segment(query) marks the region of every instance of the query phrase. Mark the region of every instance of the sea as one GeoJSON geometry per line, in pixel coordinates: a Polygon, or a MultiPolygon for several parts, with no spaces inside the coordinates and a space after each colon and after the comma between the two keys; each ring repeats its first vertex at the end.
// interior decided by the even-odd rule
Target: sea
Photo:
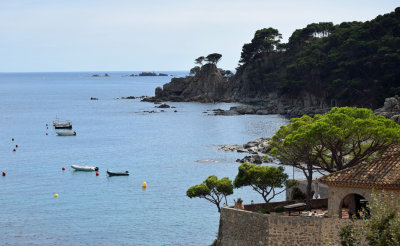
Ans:
{"type": "MultiPolygon", "coordinates": [[[[287,124],[288,120],[278,115],[266,115],[213,116],[212,109],[229,109],[235,103],[217,103],[213,104],[168,102],[173,108],[156,108],[154,103],[143,102],[139,99],[118,99],[122,97],[154,96],[155,88],[168,82],[174,77],[187,76],[187,71],[167,71],[168,76],[126,76],[138,72],[108,72],[109,77],[92,77],[93,74],[103,74],[107,72],[32,73],[0,73],[0,172],[5,172],[7,176],[0,176],[0,245],[210,245],[218,236],[219,214],[215,205],[203,199],[186,197],[188,187],[201,183],[210,175],[234,179],[240,164],[234,161],[245,156],[241,153],[221,152],[217,149],[225,144],[242,144],[261,137],[270,137],[283,125],[287,124]],[[51,123],[57,118],[71,120],[76,136],[58,136],[51,123]],[[100,173],[75,171],[71,168],[72,164],[98,166],[100,173]],[[106,171],[130,171],[130,176],[108,177],[106,171]],[[147,182],[147,187],[143,190],[142,182],[147,182]],[[92,96],[99,100],[91,100],[92,96]]],[[[259,203],[263,201],[260,195],[249,188],[234,189],[234,194],[228,197],[228,205],[234,205],[233,200],[241,197],[245,203],[259,203]]],[[[284,200],[283,193],[274,200],[284,200]]],[[[291,169],[287,170],[291,177],[291,169]]]]}

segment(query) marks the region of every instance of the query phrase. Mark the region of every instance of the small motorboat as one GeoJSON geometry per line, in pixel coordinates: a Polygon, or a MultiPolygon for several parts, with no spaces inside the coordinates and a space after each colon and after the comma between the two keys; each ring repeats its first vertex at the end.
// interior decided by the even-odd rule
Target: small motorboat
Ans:
{"type": "Polygon", "coordinates": [[[71,169],[72,168],[78,171],[97,171],[100,169],[97,167],[85,165],[83,166],[76,165],[71,165],[71,169]]]}
{"type": "Polygon", "coordinates": [[[68,120],[60,120],[60,119],[56,117],[56,120],[53,121],[53,125],[55,128],[56,129],[72,129],[72,122],[68,120]]]}
{"type": "Polygon", "coordinates": [[[115,172],[107,170],[107,174],[110,176],[129,176],[129,171],[121,172],[115,172]]]}
{"type": "Polygon", "coordinates": [[[64,130],[66,131],[58,131],[56,132],[58,136],[75,136],[76,134],[76,132],[74,131],[64,130]]]}

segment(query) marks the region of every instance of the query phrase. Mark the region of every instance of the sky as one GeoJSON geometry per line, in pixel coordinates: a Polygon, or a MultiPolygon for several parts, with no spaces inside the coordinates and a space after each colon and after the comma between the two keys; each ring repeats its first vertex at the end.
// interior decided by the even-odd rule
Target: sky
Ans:
{"type": "Polygon", "coordinates": [[[233,69],[237,66],[243,44],[250,42],[256,30],[271,27],[279,29],[285,43],[294,31],[314,22],[331,22],[338,24],[344,21],[363,21],[370,20],[381,14],[389,13],[400,5],[399,0],[281,0],[277,1],[263,0],[151,0],[144,1],[126,0],[0,0],[0,72],[54,72],[77,71],[157,71],[188,70],[195,65],[193,59],[216,52],[223,55],[218,67],[233,69]]]}

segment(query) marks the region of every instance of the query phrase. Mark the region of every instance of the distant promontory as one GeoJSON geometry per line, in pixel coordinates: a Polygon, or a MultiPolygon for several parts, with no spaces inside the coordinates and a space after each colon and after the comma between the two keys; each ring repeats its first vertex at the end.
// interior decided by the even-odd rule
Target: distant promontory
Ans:
{"type": "Polygon", "coordinates": [[[162,87],[156,88],[155,97],[145,100],[152,101],[177,101],[224,102],[229,101],[249,103],[258,109],[263,109],[267,112],[287,114],[293,116],[305,113],[310,114],[323,112],[334,106],[355,106],[375,109],[383,106],[384,99],[400,93],[400,40],[400,7],[393,12],[379,16],[370,21],[362,22],[344,22],[338,25],[328,22],[313,23],[302,29],[298,29],[292,34],[287,43],[282,43],[279,31],[273,28],[266,28],[256,31],[251,42],[243,45],[239,64],[234,75],[225,77],[215,62],[207,62],[203,66],[204,57],[200,57],[194,61],[201,66],[194,67],[191,75],[184,78],[174,78],[162,87]]]}

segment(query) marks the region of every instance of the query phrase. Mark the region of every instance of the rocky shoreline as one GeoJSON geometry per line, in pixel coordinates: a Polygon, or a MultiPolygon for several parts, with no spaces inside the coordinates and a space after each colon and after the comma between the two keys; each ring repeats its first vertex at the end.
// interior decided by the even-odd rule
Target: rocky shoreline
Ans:
{"type": "Polygon", "coordinates": [[[278,96],[276,92],[272,91],[265,95],[253,95],[236,84],[234,77],[230,78],[224,77],[219,69],[213,64],[204,64],[196,75],[182,78],[172,78],[170,82],[164,85],[155,89],[155,96],[144,98],[141,101],[157,103],[172,101],[170,102],[196,102],[205,103],[228,102],[238,102],[245,105],[232,107],[228,110],[219,109],[214,111],[214,115],[232,115],[255,114],[261,115],[278,114],[284,115],[288,117],[298,117],[304,115],[309,115],[322,114],[330,110],[331,107],[325,103],[319,98],[309,93],[299,92],[296,98],[278,96]]]}
{"type": "Polygon", "coordinates": [[[241,159],[237,159],[236,162],[238,162],[242,163],[247,162],[255,164],[270,163],[275,161],[275,159],[267,155],[267,154],[271,149],[269,143],[271,139],[269,138],[261,138],[254,140],[247,143],[243,145],[224,145],[218,149],[218,151],[233,152],[244,153],[248,153],[252,155],[248,156],[245,156],[245,157],[241,159]]]}
{"type": "Polygon", "coordinates": [[[213,112],[214,115],[222,115],[226,116],[239,115],[253,114],[258,115],[265,115],[278,114],[283,115],[289,118],[296,117],[300,117],[304,115],[314,116],[316,114],[323,114],[329,111],[332,108],[324,108],[320,109],[311,107],[307,108],[285,107],[283,109],[279,109],[276,105],[273,104],[265,106],[245,105],[230,107],[230,110],[214,109],[213,112]]]}

